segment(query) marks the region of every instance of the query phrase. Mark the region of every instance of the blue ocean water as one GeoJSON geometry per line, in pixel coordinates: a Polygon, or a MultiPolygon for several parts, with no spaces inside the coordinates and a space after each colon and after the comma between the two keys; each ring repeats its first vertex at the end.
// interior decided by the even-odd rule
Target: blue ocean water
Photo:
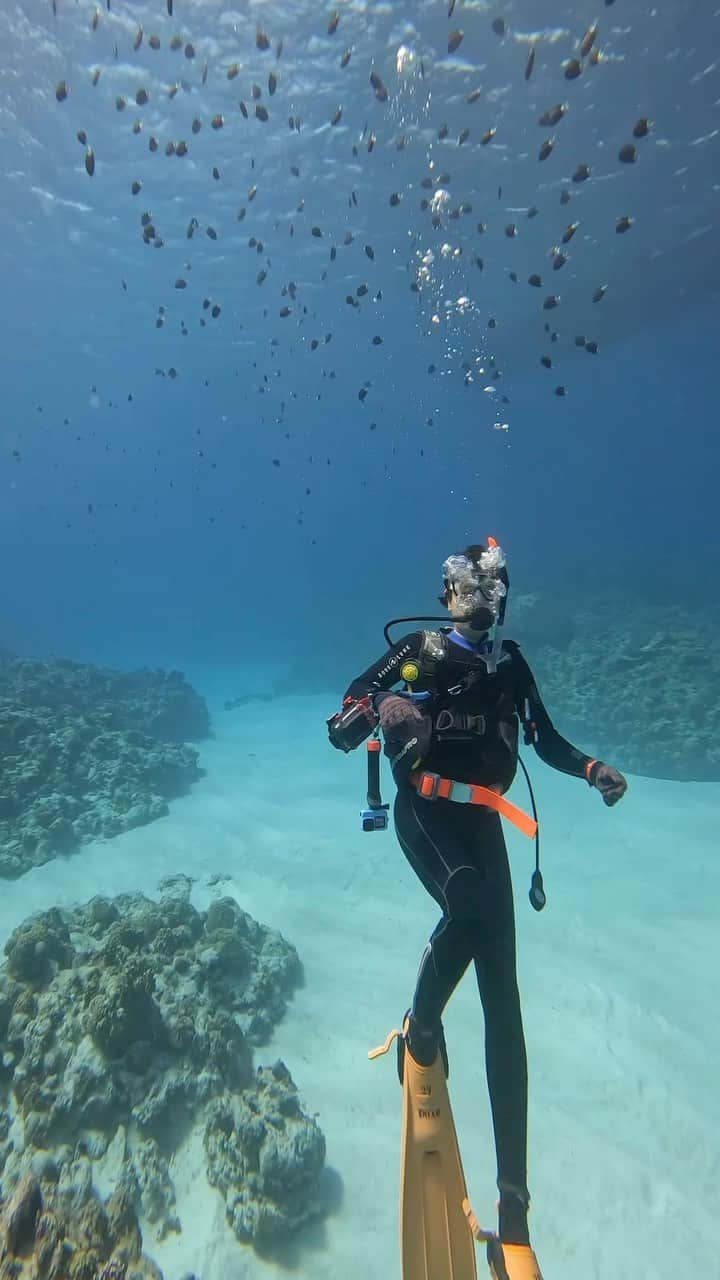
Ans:
{"type": "MultiPolygon", "coordinates": [[[[211,707],[213,746],[198,744],[213,802],[233,813],[225,779],[242,744],[223,705],[233,699],[273,698],[248,705],[253,735],[272,722],[301,792],[322,808],[325,771],[352,813],[362,787],[326,748],[324,718],[333,713],[349,681],[383,651],[386,618],[436,613],[444,557],[469,542],[498,538],[509,559],[508,633],[514,617],[559,729],[589,753],[614,750],[613,764],[658,789],[649,793],[635,839],[666,822],[693,847],[693,808],[675,826],[680,782],[696,788],[703,808],[718,801],[718,7],[689,0],[655,6],[620,0],[595,7],[551,2],[243,4],[27,1],[0,12],[0,174],[3,175],[0,650],[50,661],[54,657],[130,670],[180,667],[211,707]],[[578,697],[581,638],[622,651],[631,635],[661,655],[641,691],[607,671],[601,696],[578,697]]],[[[278,839],[303,849],[271,778],[247,826],[277,824],[278,839]]],[[[703,823],[694,888],[684,887],[684,926],[702,913],[712,822],[703,823]]],[[[62,866],[67,902],[90,896],[69,856],[62,866]]],[[[710,1102],[698,1081],[699,1112],[707,1115],[708,1169],[717,1166],[710,1102]]],[[[555,1275],[571,1275],[573,1257],[548,1236],[555,1275]]],[[[191,1227],[184,1269],[214,1280],[213,1263],[193,1258],[191,1227]]],[[[633,848],[632,786],[622,815],[633,848]]],[[[217,862],[235,874],[232,839],[217,862]]],[[[237,1244],[238,1274],[256,1275],[237,1244]]],[[[342,1260],[361,1275],[362,1249],[342,1260]]],[[[647,1070],[663,1077],[662,1049],[647,1070]]],[[[400,1274],[392,1249],[383,1274],[400,1274]]]]}

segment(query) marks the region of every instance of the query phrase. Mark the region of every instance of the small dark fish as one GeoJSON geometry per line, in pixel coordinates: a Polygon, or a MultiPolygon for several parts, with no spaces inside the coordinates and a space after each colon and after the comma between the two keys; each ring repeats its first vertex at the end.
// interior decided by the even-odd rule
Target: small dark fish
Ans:
{"type": "Polygon", "coordinates": [[[497,320],[492,316],[488,321],[487,326],[489,329],[493,329],[497,327],[497,320]]]}
{"type": "Polygon", "coordinates": [[[262,95],[262,91],[261,87],[257,83],[253,83],[251,90],[253,100],[259,100],[262,95]]]}
{"type": "Polygon", "coordinates": [[[123,111],[127,105],[126,100],[122,95],[118,95],[115,100],[116,111],[120,112],[123,111]]]}
{"type": "Polygon", "coordinates": [[[218,318],[221,313],[221,307],[215,303],[211,310],[211,316],[214,318],[218,318]]]}
{"type": "Polygon", "coordinates": [[[539,124],[544,127],[554,127],[563,117],[567,110],[567,104],[558,104],[543,113],[539,119],[539,124]]]}
{"type": "Polygon", "coordinates": [[[151,214],[145,210],[141,216],[141,225],[146,228],[151,224],[152,220],[151,214]]]}
{"type": "Polygon", "coordinates": [[[542,278],[539,274],[533,273],[528,278],[528,283],[533,287],[542,287],[542,278]]]}
{"type": "Polygon", "coordinates": [[[195,49],[192,43],[187,42],[184,48],[184,55],[186,59],[190,60],[194,59],[195,55],[195,49]]]}
{"type": "Polygon", "coordinates": [[[270,72],[268,76],[268,92],[270,96],[274,95],[276,91],[278,80],[277,82],[277,78],[273,72],[270,72]]]}
{"type": "Polygon", "coordinates": [[[548,310],[556,308],[560,304],[560,299],[559,295],[548,295],[543,302],[543,309],[548,310]]]}
{"type": "Polygon", "coordinates": [[[165,148],[165,155],[169,157],[175,154],[175,143],[172,141],[168,141],[165,148]]]}
{"type": "Polygon", "coordinates": [[[493,20],[491,25],[494,33],[501,37],[505,35],[507,29],[505,21],[501,16],[493,20]]]}
{"type": "Polygon", "coordinates": [[[370,260],[374,260],[375,256],[374,250],[372,246],[367,243],[364,247],[365,254],[370,260]]]}
{"type": "Polygon", "coordinates": [[[135,135],[139,134],[142,130],[142,121],[138,120],[134,120],[132,128],[135,135]]]}
{"type": "Polygon", "coordinates": [[[176,96],[179,90],[179,84],[174,84],[169,88],[168,93],[168,97],[172,100],[176,96]]]}
{"type": "Polygon", "coordinates": [[[143,34],[144,34],[142,26],[139,26],[134,40],[133,46],[133,50],[136,51],[139,49],[143,39],[143,34]]]}
{"type": "Polygon", "coordinates": [[[632,144],[624,144],[621,148],[618,154],[618,157],[621,162],[629,164],[635,162],[637,158],[637,148],[632,144]]]}
{"type": "Polygon", "coordinates": [[[378,346],[383,344],[383,339],[380,335],[375,335],[372,340],[372,345],[378,346]]]}
{"type": "Polygon", "coordinates": [[[565,254],[557,250],[554,250],[552,256],[552,264],[554,270],[559,270],[568,260],[565,254]]]}
{"type": "Polygon", "coordinates": [[[357,287],[356,292],[356,297],[363,297],[367,295],[368,291],[368,285],[364,283],[357,287]]]}
{"type": "Polygon", "coordinates": [[[600,286],[594,290],[592,298],[593,303],[597,303],[601,301],[607,291],[608,287],[606,283],[605,285],[600,286]]]}
{"type": "Polygon", "coordinates": [[[148,141],[148,147],[151,152],[156,152],[159,146],[158,141],[154,136],[151,136],[148,141]]]}
{"type": "Polygon", "coordinates": [[[342,118],[343,110],[342,112],[342,107],[338,107],[333,114],[330,121],[331,126],[335,126],[339,123],[342,118]]]}
{"type": "Polygon", "coordinates": [[[261,269],[258,273],[256,278],[256,282],[259,286],[263,284],[267,276],[267,272],[265,269],[261,269]]]}
{"type": "Polygon", "coordinates": [[[599,350],[599,344],[595,341],[586,341],[585,346],[586,351],[592,354],[597,354],[599,350]]]}
{"type": "Polygon", "coordinates": [[[538,154],[538,160],[543,161],[548,158],[553,150],[555,143],[554,135],[553,137],[545,139],[541,145],[538,154]]]}
{"type": "Polygon", "coordinates": [[[632,131],[635,138],[642,138],[648,135],[652,127],[652,122],[647,118],[639,118],[635,124],[632,131]]]}
{"type": "Polygon", "coordinates": [[[572,176],[572,182],[579,183],[586,181],[590,175],[591,169],[587,164],[579,164],[576,168],[572,176]]]}
{"type": "Polygon", "coordinates": [[[582,58],[587,57],[591,50],[598,32],[598,25],[595,21],[587,30],[581,42],[580,49],[580,55],[582,58]]]}
{"type": "Polygon", "coordinates": [[[191,129],[193,134],[198,134],[202,127],[202,123],[200,119],[196,117],[192,123],[191,129]]]}
{"type": "Polygon", "coordinates": [[[138,106],[143,106],[147,104],[149,100],[149,95],[146,89],[142,88],[137,91],[135,100],[138,106]]]}
{"type": "Polygon", "coordinates": [[[92,79],[92,84],[94,88],[99,80],[101,72],[99,68],[95,68],[93,72],[92,79]]]}
{"type": "Polygon", "coordinates": [[[448,137],[449,131],[449,126],[444,122],[440,127],[438,131],[437,137],[439,141],[443,140],[448,137]]]}
{"type": "Polygon", "coordinates": [[[55,95],[58,102],[66,100],[69,91],[67,83],[65,81],[61,81],[56,85],[55,95]]]}
{"type": "Polygon", "coordinates": [[[249,115],[246,104],[241,99],[239,103],[239,108],[244,118],[247,119],[249,118],[249,115]]]}
{"type": "Polygon", "coordinates": [[[505,227],[505,233],[506,237],[511,238],[517,237],[518,232],[518,227],[514,224],[507,224],[505,227]]]}
{"type": "Polygon", "coordinates": [[[518,274],[514,271],[509,272],[509,279],[514,283],[518,283],[518,274]]]}
{"type": "Polygon", "coordinates": [[[464,38],[464,31],[457,29],[450,33],[448,40],[447,49],[449,54],[453,54],[460,46],[464,38]]]}
{"type": "Polygon", "coordinates": [[[211,240],[215,241],[218,239],[216,230],[211,226],[206,227],[206,234],[211,240]]]}
{"type": "Polygon", "coordinates": [[[581,335],[577,335],[574,339],[574,342],[577,347],[583,347],[586,345],[586,341],[585,337],[581,335]]]}
{"type": "Polygon", "coordinates": [[[267,122],[269,118],[268,110],[260,103],[257,103],[255,107],[255,117],[262,122],[267,122]]]}
{"type": "Polygon", "coordinates": [[[570,224],[569,224],[562,236],[562,244],[568,244],[573,237],[579,226],[579,222],[575,222],[570,224]]]}
{"type": "Polygon", "coordinates": [[[208,61],[206,60],[203,67],[202,77],[201,82],[203,86],[206,84],[208,73],[208,61]]]}
{"type": "Polygon", "coordinates": [[[173,16],[173,0],[166,0],[167,10],[168,16],[173,16]]]}
{"type": "Polygon", "coordinates": [[[615,229],[617,234],[622,234],[628,231],[634,225],[634,219],[628,215],[623,215],[617,220],[615,229]]]}
{"type": "Polygon", "coordinates": [[[87,135],[85,130],[81,129],[77,131],[76,137],[79,143],[84,146],[87,144],[87,135]]]}
{"type": "Polygon", "coordinates": [[[278,313],[281,318],[286,318],[290,316],[291,312],[291,308],[288,306],[283,306],[278,313]]]}
{"type": "Polygon", "coordinates": [[[93,30],[97,30],[99,22],[100,15],[100,11],[96,8],[93,13],[91,21],[91,25],[93,30]]]}
{"type": "Polygon", "coordinates": [[[389,94],[380,76],[373,70],[370,75],[370,83],[374,90],[376,98],[382,102],[388,101],[389,94]]]}
{"type": "Polygon", "coordinates": [[[548,369],[552,368],[552,361],[550,357],[546,356],[540,356],[540,362],[544,367],[548,369]]]}
{"type": "Polygon", "coordinates": [[[327,28],[327,34],[332,35],[336,33],[340,19],[340,13],[336,10],[330,16],[327,28]]]}
{"type": "Polygon", "coordinates": [[[92,148],[88,147],[85,154],[85,168],[89,176],[93,176],[95,171],[95,156],[92,148]]]}
{"type": "Polygon", "coordinates": [[[358,399],[362,402],[364,402],[368,394],[367,389],[363,386],[358,393],[358,399]]]}
{"type": "Polygon", "coordinates": [[[187,286],[187,281],[181,278],[176,279],[174,287],[179,290],[185,289],[187,286]]]}
{"type": "Polygon", "coordinates": [[[477,230],[478,234],[484,234],[487,229],[487,224],[481,221],[477,222],[477,230]]]}
{"type": "Polygon", "coordinates": [[[149,37],[148,42],[149,45],[152,50],[155,51],[159,50],[161,46],[160,38],[155,34],[154,34],[149,37]]]}
{"type": "Polygon", "coordinates": [[[251,203],[255,198],[258,190],[257,185],[253,184],[249,189],[247,195],[248,202],[251,203]]]}
{"type": "Polygon", "coordinates": [[[311,235],[316,238],[321,238],[323,234],[321,228],[318,226],[313,226],[311,229],[311,235]]]}
{"type": "Polygon", "coordinates": [[[482,94],[482,89],[478,87],[472,91],[468,95],[466,99],[467,104],[471,105],[478,101],[482,94]]]}
{"type": "Polygon", "coordinates": [[[134,197],[140,192],[142,188],[142,184],[138,181],[134,181],[131,186],[131,192],[134,197]]]}
{"type": "Polygon", "coordinates": [[[349,63],[351,59],[352,53],[351,49],[346,49],[343,53],[340,60],[340,66],[343,70],[349,63]]]}
{"type": "Polygon", "coordinates": [[[222,114],[216,114],[211,121],[211,127],[216,130],[222,129],[224,124],[224,118],[222,114]]]}
{"type": "Polygon", "coordinates": [[[571,198],[571,194],[569,190],[566,189],[561,192],[560,201],[561,205],[566,205],[570,202],[571,198]]]}
{"type": "Polygon", "coordinates": [[[371,132],[368,137],[367,144],[367,152],[371,154],[374,149],[377,139],[375,134],[371,132]]]}
{"type": "Polygon", "coordinates": [[[484,132],[480,139],[480,144],[484,146],[488,145],[496,135],[497,129],[496,127],[492,127],[484,132]]]}
{"type": "Polygon", "coordinates": [[[226,77],[228,80],[232,80],[238,76],[240,68],[238,63],[233,63],[228,69],[226,73],[226,77]]]}
{"type": "Polygon", "coordinates": [[[169,47],[173,51],[177,51],[182,47],[183,41],[180,35],[176,34],[171,38],[169,47]]]}
{"type": "Polygon", "coordinates": [[[475,264],[480,271],[484,270],[484,261],[482,257],[476,256],[474,260],[475,264]]]}
{"type": "Polygon", "coordinates": [[[524,72],[524,77],[526,81],[529,81],[534,67],[535,57],[535,47],[531,46],[528,55],[524,72]]]}
{"type": "Polygon", "coordinates": [[[470,129],[466,127],[461,131],[458,137],[458,145],[463,145],[468,139],[470,135],[470,129]]]}
{"type": "Polygon", "coordinates": [[[560,385],[555,388],[555,395],[562,398],[566,396],[566,389],[564,385],[560,385]]]}
{"type": "Polygon", "coordinates": [[[567,80],[572,80],[580,76],[582,69],[582,65],[580,61],[576,59],[571,59],[565,64],[564,71],[564,75],[567,80]]]}
{"type": "Polygon", "coordinates": [[[262,51],[267,51],[271,45],[268,37],[264,30],[258,26],[256,30],[256,47],[262,51]]]}
{"type": "Polygon", "coordinates": [[[391,207],[396,207],[400,204],[401,200],[401,195],[395,192],[390,195],[389,199],[389,203],[391,207]]]}
{"type": "Polygon", "coordinates": [[[449,0],[448,13],[447,15],[448,19],[452,18],[455,8],[456,0],[449,0]]]}
{"type": "Polygon", "coordinates": [[[186,233],[186,238],[192,239],[195,231],[199,225],[198,221],[194,216],[190,221],[187,228],[186,233]]]}

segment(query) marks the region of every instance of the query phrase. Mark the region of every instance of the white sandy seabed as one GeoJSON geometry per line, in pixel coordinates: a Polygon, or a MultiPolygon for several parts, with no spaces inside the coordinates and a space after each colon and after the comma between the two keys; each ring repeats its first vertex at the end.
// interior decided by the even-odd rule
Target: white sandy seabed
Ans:
{"type": "MultiPolygon", "coordinates": [[[[631,779],[626,799],[612,811],[583,783],[551,771],[529,753],[541,819],[547,908],[538,916],[527,901],[533,844],[507,828],[515,888],[520,978],[529,1059],[531,1231],[546,1280],[606,1280],[618,1274],[653,1280],[718,1274],[715,1235],[720,1214],[720,1021],[718,1013],[720,863],[717,857],[720,786],[631,779]]],[[[256,1052],[256,1064],[284,1058],[308,1112],[316,1114],[327,1139],[329,1215],[297,1235],[276,1259],[266,1261],[236,1241],[225,1221],[221,1197],[206,1183],[200,1142],[191,1140],[172,1163],[183,1233],[158,1242],[146,1227],[145,1247],[169,1280],[191,1273],[200,1280],[274,1280],[289,1274],[296,1280],[399,1278],[398,1209],[400,1094],[393,1056],[369,1063],[366,1052],[398,1025],[412,995],[417,966],[438,909],[413,876],[391,832],[363,834],[358,819],[366,785],[364,751],[347,758],[328,747],[324,722],[334,709],[324,697],[293,697],[226,712],[214,707],[215,737],[200,750],[207,774],[164,820],[52,862],[1,888],[0,943],[31,912],[133,890],[155,897],[160,879],[182,871],[195,879],[192,902],[202,910],[215,895],[230,894],[256,919],[280,930],[299,950],[306,978],[269,1046],[256,1052]],[[207,881],[219,872],[231,879],[211,889],[207,881]]],[[[480,1221],[495,1227],[495,1166],[484,1072],[482,1012],[471,968],[448,1006],[445,1022],[451,1065],[450,1088],[471,1199],[480,1221]]],[[[513,789],[514,802],[528,808],[521,779],[513,789]]],[[[392,798],[392,781],[385,765],[386,800],[392,798]]]]}

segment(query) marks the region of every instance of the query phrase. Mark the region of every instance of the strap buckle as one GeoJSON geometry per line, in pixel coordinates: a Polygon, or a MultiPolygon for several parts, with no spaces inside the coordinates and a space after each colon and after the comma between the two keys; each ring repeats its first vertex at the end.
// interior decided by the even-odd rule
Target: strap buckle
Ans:
{"type": "Polygon", "coordinates": [[[418,792],[424,799],[432,801],[437,799],[439,787],[441,779],[439,773],[427,772],[423,772],[419,777],[417,786],[418,792]]]}
{"type": "Polygon", "coordinates": [[[456,781],[452,781],[448,798],[454,802],[465,803],[472,803],[473,799],[473,786],[464,782],[456,781]]]}

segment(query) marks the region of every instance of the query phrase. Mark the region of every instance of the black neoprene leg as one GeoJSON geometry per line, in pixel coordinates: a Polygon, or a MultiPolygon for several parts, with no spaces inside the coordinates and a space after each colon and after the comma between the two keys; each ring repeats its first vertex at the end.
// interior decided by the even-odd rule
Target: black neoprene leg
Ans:
{"type": "Polygon", "coordinates": [[[475,966],[484,1015],[486,1069],[494,1131],[501,1201],[500,1227],[502,1239],[519,1243],[527,1242],[526,1205],[527,1089],[527,1062],[516,973],[514,910],[509,866],[499,816],[486,810],[440,801],[430,803],[421,799],[413,789],[399,789],[395,805],[395,824],[400,844],[414,870],[444,912],[422,956],[411,1014],[410,1049],[420,1062],[434,1060],[443,1010],[472,959],[475,966]]]}

